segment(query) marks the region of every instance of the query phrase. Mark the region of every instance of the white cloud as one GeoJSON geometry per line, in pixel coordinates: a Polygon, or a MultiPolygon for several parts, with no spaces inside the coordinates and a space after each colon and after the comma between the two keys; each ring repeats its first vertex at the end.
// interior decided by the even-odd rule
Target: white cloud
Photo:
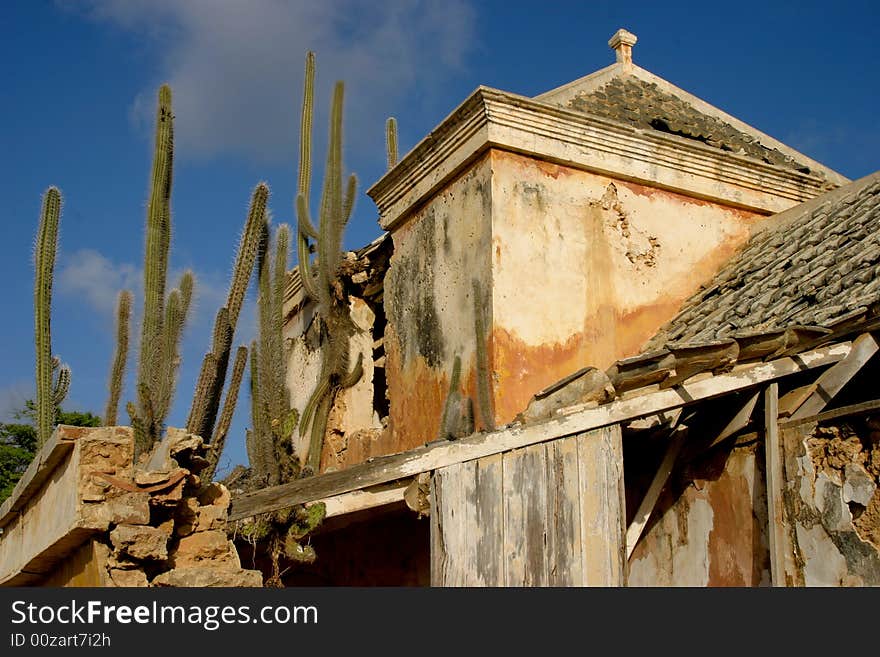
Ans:
{"type": "MultiPolygon", "coordinates": [[[[136,322],[141,309],[141,293],[143,282],[142,269],[129,263],[116,263],[93,249],[82,249],[63,257],[57,280],[59,294],[82,300],[98,313],[108,320],[107,326],[111,328],[115,312],[118,292],[123,289],[131,290],[135,296],[133,311],[136,322]]],[[[226,301],[227,283],[220,274],[195,272],[194,298],[189,323],[191,329],[198,327],[201,333],[206,326],[210,327],[217,310],[226,301]]],[[[173,269],[168,278],[168,290],[177,285],[182,273],[181,269],[173,269]]],[[[187,334],[192,335],[193,331],[188,329],[187,334]]]]}
{"type": "MultiPolygon", "coordinates": [[[[467,0],[383,0],[379,2],[359,0],[247,0],[90,0],[88,16],[144,37],[161,57],[158,68],[173,90],[176,140],[186,155],[242,154],[263,159],[291,159],[297,139],[304,58],[307,49],[317,52],[318,106],[328,103],[330,87],[337,78],[346,80],[347,142],[356,147],[360,132],[380,133],[395,101],[414,94],[417,81],[429,79],[426,89],[436,85],[447,73],[462,66],[473,39],[475,15],[467,0]]],[[[152,125],[156,89],[144,89],[134,101],[133,114],[147,125],[152,125]]],[[[60,4],[76,9],[83,6],[66,1],[60,4]]]]}
{"type": "Polygon", "coordinates": [[[140,289],[142,276],[139,269],[128,263],[116,263],[92,249],[81,249],[63,258],[58,276],[58,289],[61,294],[80,298],[95,310],[103,315],[111,318],[114,314],[118,292],[123,289],[135,291],[140,289]]]}

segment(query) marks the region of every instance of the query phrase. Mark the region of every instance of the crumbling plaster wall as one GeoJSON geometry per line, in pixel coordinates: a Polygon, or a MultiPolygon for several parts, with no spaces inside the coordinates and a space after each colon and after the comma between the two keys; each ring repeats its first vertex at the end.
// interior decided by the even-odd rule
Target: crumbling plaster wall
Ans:
{"type": "MultiPolygon", "coordinates": [[[[351,296],[349,306],[356,332],[349,338],[349,350],[352,367],[361,355],[363,374],[354,386],[339,391],[331,410],[322,452],[321,471],[328,471],[363,461],[373,453],[371,444],[381,436],[382,424],[374,408],[374,368],[373,351],[375,314],[365,300],[351,296]]],[[[302,412],[319,382],[324,344],[319,336],[315,319],[316,303],[308,302],[283,326],[287,361],[287,383],[292,407],[302,412]]],[[[298,424],[291,437],[295,452],[303,463],[306,461],[310,437],[308,429],[301,435],[298,424]]]]}
{"type": "MultiPolygon", "coordinates": [[[[480,313],[483,328],[490,325],[487,300],[490,293],[491,195],[491,159],[486,155],[436,194],[393,233],[394,250],[385,284],[385,309],[388,320],[385,335],[386,363],[390,417],[391,442],[383,447],[389,452],[403,451],[437,438],[445,401],[449,392],[455,359],[460,358],[459,388],[462,396],[477,401],[477,384],[476,312],[480,313]],[[477,296],[482,296],[482,303],[477,303],[477,296]],[[475,295],[475,287],[483,293],[475,295]]],[[[486,418],[480,415],[479,404],[475,404],[475,428],[486,427],[486,418]]]]}
{"type": "MultiPolygon", "coordinates": [[[[781,439],[784,452],[783,488],[784,523],[782,532],[784,560],[782,582],[788,586],[880,586],[880,419],[855,419],[817,428],[815,424],[781,430],[781,439]]],[[[652,519],[629,560],[629,586],[767,586],[771,582],[763,441],[735,448],[725,460],[722,452],[678,471],[657,504],[652,519]]]]}
{"type": "Polygon", "coordinates": [[[756,444],[748,447],[736,448],[728,455],[721,451],[694,467],[675,473],[654,510],[651,520],[630,558],[628,586],[766,586],[770,584],[769,539],[767,533],[767,507],[763,455],[756,444]]]}
{"type": "Polygon", "coordinates": [[[783,490],[784,513],[786,518],[785,577],[787,585],[814,586],[880,586],[880,430],[880,418],[875,417],[819,427],[812,425],[784,430],[781,435],[784,452],[785,483],[783,490]]]}
{"type": "Polygon", "coordinates": [[[495,412],[497,423],[510,422],[536,392],[587,364],[604,370],[616,360],[636,354],[661,325],[674,316],[681,303],[706,283],[749,237],[757,224],[758,214],[503,151],[492,150],[492,344],[495,412]]]}
{"type": "Polygon", "coordinates": [[[411,448],[438,437],[456,357],[462,362],[457,393],[472,405],[474,430],[510,423],[537,391],[586,365],[606,368],[616,360],[637,354],[641,347],[699,286],[706,283],[752,234],[761,215],[492,148],[393,228],[394,252],[385,284],[387,371],[391,437],[384,453],[411,448]]]}

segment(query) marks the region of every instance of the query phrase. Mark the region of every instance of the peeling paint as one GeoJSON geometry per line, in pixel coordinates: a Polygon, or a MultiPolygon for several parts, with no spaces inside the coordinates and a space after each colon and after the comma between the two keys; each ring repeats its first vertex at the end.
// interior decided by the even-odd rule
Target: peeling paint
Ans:
{"type": "Polygon", "coordinates": [[[873,440],[865,420],[856,418],[852,422],[820,427],[809,425],[782,432],[786,474],[785,504],[786,522],[789,527],[791,563],[787,563],[786,578],[788,582],[810,586],[880,586],[880,546],[877,539],[880,534],[880,496],[877,491],[878,481],[875,473],[880,467],[880,463],[874,464],[873,440]]]}
{"type": "Polygon", "coordinates": [[[722,453],[690,468],[680,477],[682,489],[676,491],[674,486],[662,495],[655,510],[656,520],[647,528],[630,559],[629,586],[764,586],[770,583],[766,507],[767,503],[763,480],[763,465],[754,448],[733,450],[728,456],[722,453]]]}

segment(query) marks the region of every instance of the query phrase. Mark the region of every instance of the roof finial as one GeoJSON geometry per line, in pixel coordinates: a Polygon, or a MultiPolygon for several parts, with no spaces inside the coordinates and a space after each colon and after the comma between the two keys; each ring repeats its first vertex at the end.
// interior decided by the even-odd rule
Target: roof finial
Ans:
{"type": "Polygon", "coordinates": [[[608,43],[611,48],[616,51],[616,59],[617,63],[632,64],[632,47],[637,43],[637,36],[622,28],[620,28],[611,38],[608,43]]]}

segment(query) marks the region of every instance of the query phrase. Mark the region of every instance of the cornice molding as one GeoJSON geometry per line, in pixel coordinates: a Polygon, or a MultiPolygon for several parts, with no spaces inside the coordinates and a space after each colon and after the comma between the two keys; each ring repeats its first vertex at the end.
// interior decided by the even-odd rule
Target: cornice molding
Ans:
{"type": "Polygon", "coordinates": [[[479,87],[434,130],[367,191],[378,207],[382,229],[392,230],[417,206],[446,184],[471,162],[490,148],[505,150],[574,168],[670,190],[690,196],[769,214],[780,212],[837,186],[820,177],[768,164],[747,156],[726,152],[680,136],[645,130],[492,88],[479,87]]]}

